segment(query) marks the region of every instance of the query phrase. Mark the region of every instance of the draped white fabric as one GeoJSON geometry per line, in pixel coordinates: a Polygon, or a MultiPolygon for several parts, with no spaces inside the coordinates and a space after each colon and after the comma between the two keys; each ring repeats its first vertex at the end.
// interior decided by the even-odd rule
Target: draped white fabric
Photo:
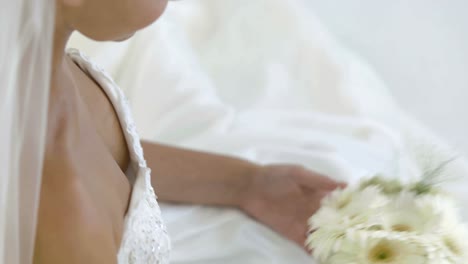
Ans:
{"type": "MultiPolygon", "coordinates": [[[[96,44],[76,35],[72,45],[84,50],[110,71],[129,96],[139,130],[144,138],[171,144],[238,156],[260,163],[284,162],[299,163],[337,179],[353,182],[367,174],[380,173],[386,176],[406,178],[417,177],[419,171],[424,170],[424,163],[439,163],[456,154],[449,148],[400,109],[374,71],[359,58],[336,42],[319,22],[304,0],[202,0],[177,2],[170,5],[163,19],[125,43],[96,44]]],[[[173,243],[172,263],[244,263],[249,264],[274,263],[311,263],[309,257],[299,248],[235,210],[189,206],[163,205],[162,209],[173,243]]],[[[450,165],[452,174],[464,176],[468,171],[465,159],[460,159],[450,165]]],[[[457,181],[449,189],[466,202],[468,198],[457,181]]]]}
{"type": "Polygon", "coordinates": [[[31,263],[34,249],[35,232],[40,189],[47,120],[47,111],[50,82],[50,75],[52,52],[52,39],[55,1],[49,0],[2,0],[0,11],[1,22],[0,27],[0,122],[1,126],[0,135],[0,263],[31,263]]]}

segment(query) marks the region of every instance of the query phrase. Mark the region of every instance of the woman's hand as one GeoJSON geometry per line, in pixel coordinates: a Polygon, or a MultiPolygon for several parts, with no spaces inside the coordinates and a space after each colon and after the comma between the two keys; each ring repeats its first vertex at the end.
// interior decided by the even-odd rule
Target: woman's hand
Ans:
{"type": "Polygon", "coordinates": [[[344,187],[345,184],[336,182],[324,176],[306,169],[300,166],[288,165],[272,165],[260,167],[252,178],[252,183],[242,204],[241,209],[258,221],[264,224],[285,237],[303,247],[308,229],[307,220],[319,209],[321,199],[326,195],[337,188],[344,187]]]}
{"type": "Polygon", "coordinates": [[[239,208],[258,221],[271,228],[280,234],[302,246],[305,241],[307,230],[307,220],[319,208],[321,199],[331,191],[344,185],[299,166],[289,165],[279,165],[261,166],[242,159],[210,153],[190,150],[149,142],[144,142],[145,153],[149,165],[154,167],[152,175],[152,182],[158,194],[160,201],[215,206],[226,206],[239,208]]]}

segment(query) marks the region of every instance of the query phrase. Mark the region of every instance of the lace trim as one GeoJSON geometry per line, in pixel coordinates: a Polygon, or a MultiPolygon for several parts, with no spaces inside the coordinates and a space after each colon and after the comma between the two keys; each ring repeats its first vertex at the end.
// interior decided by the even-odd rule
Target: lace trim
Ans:
{"type": "MultiPolygon", "coordinates": [[[[170,240],[165,226],[162,221],[161,212],[156,200],[152,189],[146,189],[136,204],[132,208],[132,212],[129,212],[125,225],[127,229],[119,252],[118,258],[119,264],[127,263],[130,264],[141,264],[145,263],[152,264],[164,264],[168,263],[170,254],[170,240]]],[[[149,175],[150,170],[142,170],[145,175],[149,175]]]]}
{"type": "Polygon", "coordinates": [[[130,104],[123,92],[113,80],[107,72],[96,64],[92,63],[88,57],[80,51],[75,49],[71,49],[67,52],[71,57],[77,59],[76,61],[80,66],[94,77],[109,97],[113,104],[116,110],[121,123],[123,123],[126,131],[125,135],[128,147],[129,147],[132,161],[137,162],[140,167],[147,167],[147,165],[141,145],[139,135],[135,125],[131,117],[130,104]]]}

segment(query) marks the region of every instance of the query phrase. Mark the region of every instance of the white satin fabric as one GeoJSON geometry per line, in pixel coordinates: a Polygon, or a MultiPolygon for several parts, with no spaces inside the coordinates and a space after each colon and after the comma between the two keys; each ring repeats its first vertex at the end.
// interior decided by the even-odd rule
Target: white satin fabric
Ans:
{"type": "MultiPolygon", "coordinates": [[[[323,27],[306,4],[306,0],[202,0],[177,2],[170,5],[163,19],[125,43],[98,45],[76,36],[72,45],[85,49],[108,68],[129,96],[137,123],[144,138],[176,145],[238,156],[263,164],[277,162],[299,163],[336,179],[353,182],[365,175],[379,173],[389,177],[414,178],[424,169],[424,163],[438,163],[454,155],[453,151],[402,111],[394,101],[382,82],[369,66],[334,40],[323,27]]],[[[235,210],[192,206],[163,205],[162,209],[173,243],[172,264],[242,263],[249,264],[311,263],[311,259],[298,247],[235,210]]],[[[468,171],[464,158],[451,164],[452,174],[464,176],[468,171]]],[[[457,182],[448,188],[467,202],[468,197],[457,182]]]]}

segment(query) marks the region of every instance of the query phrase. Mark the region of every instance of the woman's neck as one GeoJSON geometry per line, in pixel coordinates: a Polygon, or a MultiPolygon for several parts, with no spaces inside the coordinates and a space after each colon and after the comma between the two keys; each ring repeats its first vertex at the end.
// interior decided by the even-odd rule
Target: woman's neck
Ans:
{"type": "Polygon", "coordinates": [[[55,87],[60,87],[70,82],[71,78],[69,67],[69,63],[67,63],[66,54],[65,52],[66,46],[70,37],[73,32],[73,30],[68,27],[62,17],[59,10],[57,10],[56,17],[54,33],[54,41],[52,61],[52,77],[51,81],[52,89],[55,87]]]}

